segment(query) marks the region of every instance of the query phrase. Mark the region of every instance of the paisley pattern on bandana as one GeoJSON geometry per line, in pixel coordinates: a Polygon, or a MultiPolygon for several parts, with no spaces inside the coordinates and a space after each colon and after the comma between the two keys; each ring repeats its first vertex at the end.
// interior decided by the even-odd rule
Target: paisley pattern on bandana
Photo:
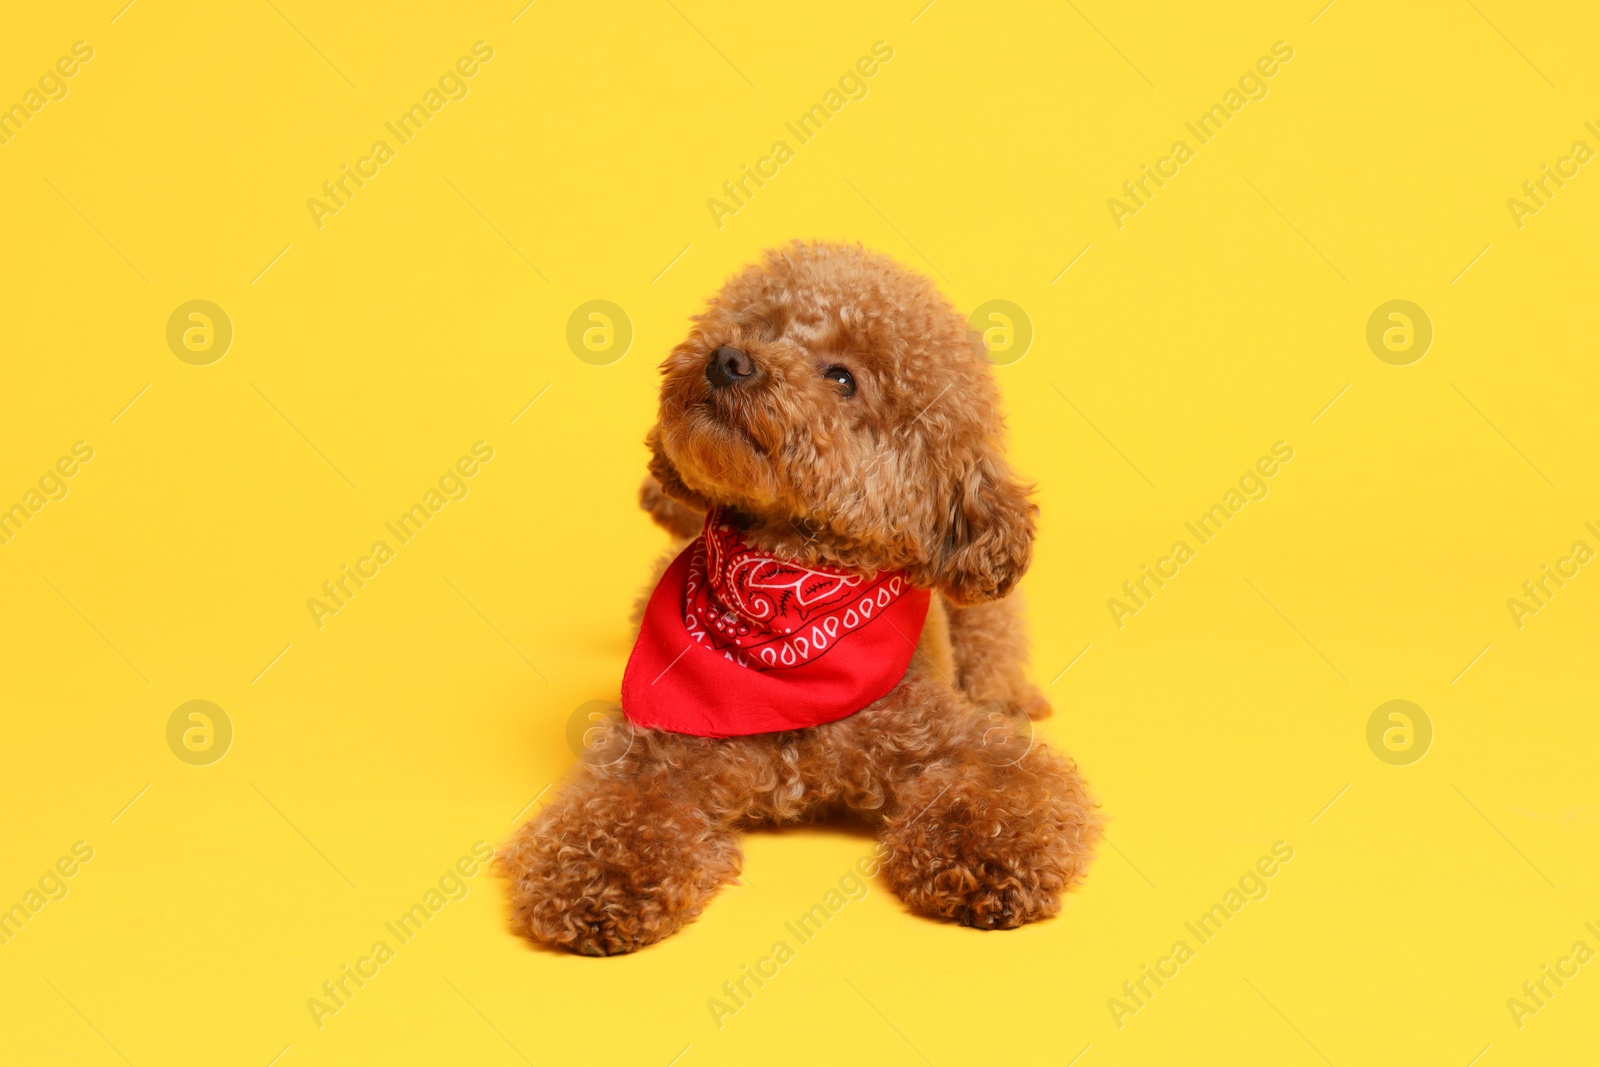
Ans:
{"type": "Polygon", "coordinates": [[[911,586],[901,572],[870,576],[782,559],[748,545],[720,508],[708,514],[702,533],[670,566],[649,601],[638,640],[623,679],[623,708],[634,724],[702,736],[732,736],[809,727],[848,716],[886,694],[903,675],[914,652],[929,605],[929,592],[911,586]]]}
{"type": "Polygon", "coordinates": [[[806,566],[772,557],[747,546],[720,513],[712,513],[700,538],[692,544],[686,586],[685,627],[692,639],[718,649],[735,649],[735,661],[757,670],[794,668],[826,653],[912,588],[898,572],[869,580],[845,571],[806,566]]]}

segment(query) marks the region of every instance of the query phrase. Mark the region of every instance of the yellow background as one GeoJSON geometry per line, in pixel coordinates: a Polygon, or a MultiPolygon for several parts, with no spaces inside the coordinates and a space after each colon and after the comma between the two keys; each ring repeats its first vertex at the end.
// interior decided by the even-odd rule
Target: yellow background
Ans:
{"type": "Polygon", "coordinates": [[[10,506],[78,439],[96,454],[0,554],[0,707],[4,707],[0,907],[16,902],[80,839],[96,854],[0,953],[5,1063],[675,1063],[1440,1063],[1590,1063],[1600,1030],[1600,964],[1590,963],[1519,1030],[1505,1003],[1600,923],[1600,799],[1594,777],[1600,577],[1591,563],[1519,630],[1505,603],[1600,522],[1593,315],[1600,176],[1592,162],[1519,230],[1505,203],[1600,121],[1594,14],[1494,0],[1214,5],[823,3],[779,14],[760,4],[654,0],[609,9],[554,0],[354,8],[292,0],[212,4],[106,0],[12,11],[0,43],[0,103],[18,99],[80,38],[96,55],[0,154],[5,219],[0,504],[10,506]],[[877,882],[719,1029],[706,1006],[871,848],[845,828],[754,834],[745,873],[682,934],[627,959],[592,960],[534,951],[506,932],[502,886],[482,873],[320,1030],[305,1005],[480,839],[496,845],[574,758],[564,736],[573,708],[617,694],[630,603],[664,540],[634,504],[660,361],[699,302],[760,249],[800,235],[858,239],[932,275],[962,309],[1000,298],[1025,308],[1036,334],[1026,358],[1000,369],[1016,466],[1039,484],[1042,530],[1028,579],[1034,672],[1058,709],[1040,733],[1078,758],[1109,816],[1109,844],[1056,921],[991,935],[915,919],[877,882]],[[1270,488],[1119,630],[1105,604],[1278,439],[1296,449],[1270,488]],[[1119,230],[1105,204],[1280,39],[1296,54],[1227,128],[1119,230]],[[479,439],[496,454],[421,534],[319,630],[305,605],[479,439]],[[1296,852],[1254,901],[1120,1029],[1107,1003],[1280,839],[1296,852]],[[305,204],[480,39],[495,57],[320,230],[305,204]],[[1434,724],[1432,751],[1411,766],[1387,766],[1366,745],[1367,717],[1389,699],[1415,701],[1434,724]],[[614,300],[632,319],[632,349],[609,367],[580,362],[564,340],[569,314],[590,299],[614,300]],[[1424,307],[1436,337],[1419,363],[1391,367],[1366,347],[1367,317],[1392,298],[1424,307]],[[166,347],[167,317],[191,298],[224,307],[236,337],[219,363],[189,366],[166,347]],[[236,735],[220,763],[190,767],[167,748],[168,716],[194,698],[223,707],[236,735]],[[880,39],[895,55],[809,145],[783,131],[880,39]],[[782,137],[796,157],[719,229],[705,202],[782,137]]]}

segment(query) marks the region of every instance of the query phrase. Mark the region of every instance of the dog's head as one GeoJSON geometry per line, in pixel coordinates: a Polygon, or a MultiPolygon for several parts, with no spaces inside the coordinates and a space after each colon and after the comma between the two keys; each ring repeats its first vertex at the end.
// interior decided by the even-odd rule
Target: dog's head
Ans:
{"type": "Polygon", "coordinates": [[[752,541],[787,556],[864,571],[907,570],[913,583],[939,589],[958,603],[971,603],[1005,596],[1029,565],[1036,510],[1002,458],[997,392],[982,347],[962,316],[922,277],[856,245],[794,243],[732,277],[665,362],[658,423],[650,432],[651,470],[669,493],[697,506],[726,505],[750,524],[752,541]]]}

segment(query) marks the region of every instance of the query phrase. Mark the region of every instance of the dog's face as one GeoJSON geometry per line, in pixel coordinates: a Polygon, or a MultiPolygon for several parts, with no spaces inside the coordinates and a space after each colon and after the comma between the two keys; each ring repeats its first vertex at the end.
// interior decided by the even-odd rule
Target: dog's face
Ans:
{"type": "Polygon", "coordinates": [[[915,584],[939,588],[958,603],[1003,597],[1025,570],[1030,556],[1035,508],[1012,476],[1001,453],[997,391],[981,346],[962,318],[927,280],[857,246],[796,243],[732,277],[665,362],[658,424],[649,433],[653,472],[668,492],[696,505],[727,505],[750,523],[752,540],[775,552],[865,571],[906,569],[915,584]]]}

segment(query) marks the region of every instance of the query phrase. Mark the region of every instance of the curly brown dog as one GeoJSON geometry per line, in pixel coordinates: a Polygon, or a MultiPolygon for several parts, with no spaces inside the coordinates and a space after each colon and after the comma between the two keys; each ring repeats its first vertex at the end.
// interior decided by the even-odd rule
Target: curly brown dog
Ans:
{"type": "Polygon", "coordinates": [[[556,794],[504,849],[501,863],[511,879],[514,929],[532,940],[592,955],[620,954],[654,943],[696,918],[715,892],[739,874],[741,829],[853,812],[877,829],[884,879],[915,912],[984,929],[1008,929],[1058,912],[1062,893],[1082,878],[1100,833],[1095,806],[1072,762],[1033,740],[1028,718],[1049,714],[1049,704],[1023,677],[1024,637],[1012,589],[1030,562],[1036,509],[1002,457],[997,391],[982,349],[961,315],[924,278],[858,246],[795,242],[732,277],[665,362],[658,421],[646,437],[652,456],[640,503],[682,546],[701,530],[708,508],[726,509],[746,542],[776,558],[868,575],[902,571],[911,586],[935,591],[909,667],[888,694],[844,718],[807,728],[729,737],[696,736],[617,723],[556,794]]]}

